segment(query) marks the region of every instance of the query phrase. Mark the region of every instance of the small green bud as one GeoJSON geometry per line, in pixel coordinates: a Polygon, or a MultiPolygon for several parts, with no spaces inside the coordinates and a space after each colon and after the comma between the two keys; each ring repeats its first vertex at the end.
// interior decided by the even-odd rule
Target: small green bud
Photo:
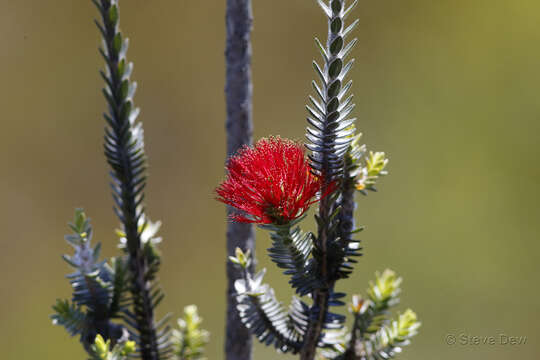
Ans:
{"type": "Polygon", "coordinates": [[[372,177],[376,177],[380,175],[385,175],[386,173],[384,170],[389,160],[385,158],[385,152],[370,152],[369,156],[366,160],[366,167],[368,171],[368,176],[372,177]]]}
{"type": "Polygon", "coordinates": [[[242,268],[246,268],[250,263],[250,258],[251,252],[249,249],[244,253],[238,246],[235,251],[235,257],[231,256],[229,256],[229,260],[234,263],[241,266],[242,268]]]}
{"type": "Polygon", "coordinates": [[[124,344],[121,354],[123,356],[125,356],[135,352],[136,348],[136,343],[133,341],[126,341],[124,344]]]}
{"type": "Polygon", "coordinates": [[[95,339],[94,344],[92,347],[92,349],[97,357],[100,359],[105,360],[107,359],[109,352],[110,345],[110,341],[109,340],[105,341],[103,337],[99,334],[98,334],[95,339]]]}
{"type": "Polygon", "coordinates": [[[389,161],[385,156],[385,152],[370,152],[369,155],[365,159],[365,166],[361,166],[358,172],[355,185],[356,189],[361,191],[369,188],[373,188],[379,177],[386,175],[388,173],[385,169],[389,161]]]}
{"type": "Polygon", "coordinates": [[[418,322],[416,313],[411,310],[412,309],[407,309],[404,313],[399,316],[397,323],[397,329],[399,337],[410,337],[416,334],[416,331],[421,324],[418,322]]]}
{"type": "Polygon", "coordinates": [[[399,287],[401,283],[402,279],[398,277],[396,273],[390,269],[386,269],[382,274],[376,272],[376,278],[375,282],[371,282],[368,291],[368,295],[372,301],[377,302],[382,302],[387,300],[393,297],[397,296],[400,291],[399,287]]]}

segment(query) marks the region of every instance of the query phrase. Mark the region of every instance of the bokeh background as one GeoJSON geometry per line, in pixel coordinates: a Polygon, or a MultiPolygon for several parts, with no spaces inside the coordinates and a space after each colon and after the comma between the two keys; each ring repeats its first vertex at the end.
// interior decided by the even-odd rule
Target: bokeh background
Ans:
{"type": "MultiPolygon", "coordinates": [[[[540,352],[540,291],[538,287],[540,148],[540,3],[536,0],[362,0],[354,15],[360,18],[353,76],[359,128],[370,148],[388,152],[390,175],[382,180],[378,193],[359,198],[358,223],[368,225],[362,236],[366,252],[353,277],[341,286],[348,292],[363,292],[374,272],[390,266],[405,278],[401,309],[411,306],[423,320],[421,332],[400,359],[534,359],[540,352]],[[504,335],[528,337],[525,346],[447,345],[444,338],[449,334],[485,337],[504,335]]],[[[103,110],[105,105],[101,95],[99,36],[92,20],[97,14],[90,1],[1,0],[0,4],[0,104],[2,124],[0,135],[0,216],[3,234],[0,240],[0,345],[3,359],[81,359],[85,356],[76,339],[70,339],[63,329],[52,326],[48,317],[56,297],[70,297],[70,288],[63,276],[70,270],[59,255],[71,250],[62,238],[75,207],[84,207],[95,225],[95,239],[104,242],[104,255],[116,255],[115,219],[109,194],[107,169],[102,152],[103,110]]],[[[130,59],[135,63],[134,79],[140,84],[136,100],[142,111],[151,170],[147,198],[150,217],[162,220],[164,263],[160,277],[167,296],[159,312],[173,311],[178,316],[186,304],[197,303],[213,338],[207,350],[210,359],[222,359],[225,280],[224,207],[213,199],[213,187],[223,178],[224,146],[224,0],[123,0],[122,4],[122,29],[131,39],[130,59]]],[[[314,76],[310,62],[317,54],[312,37],[325,35],[325,20],[313,0],[254,0],[253,62],[255,138],[273,134],[303,140],[306,99],[314,76]]],[[[260,265],[269,267],[268,279],[284,302],[290,298],[286,280],[264,256],[270,240],[260,232],[257,242],[260,265]]],[[[273,350],[256,346],[256,360],[278,359],[273,350]]]]}

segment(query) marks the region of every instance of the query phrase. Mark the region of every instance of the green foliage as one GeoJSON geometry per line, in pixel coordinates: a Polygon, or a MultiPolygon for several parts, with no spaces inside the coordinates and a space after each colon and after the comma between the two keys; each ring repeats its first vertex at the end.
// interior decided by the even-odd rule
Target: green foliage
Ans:
{"type": "Polygon", "coordinates": [[[374,152],[370,151],[367,155],[365,149],[365,145],[359,148],[363,150],[354,149],[357,145],[353,144],[353,148],[354,156],[351,156],[354,167],[353,175],[354,177],[354,187],[365,195],[365,190],[375,191],[375,185],[378,179],[382,176],[387,175],[386,167],[389,161],[386,157],[384,152],[374,152]]]}
{"type": "Polygon", "coordinates": [[[105,341],[103,337],[98,334],[95,339],[94,343],[92,346],[92,356],[91,360],[127,360],[129,355],[135,351],[135,342],[131,341],[127,341],[117,344],[111,349],[111,341],[109,340],[105,341]]]}
{"type": "Polygon", "coordinates": [[[315,260],[310,258],[313,248],[313,234],[302,232],[300,228],[294,225],[304,218],[300,218],[292,223],[281,225],[268,224],[261,227],[272,232],[270,236],[272,240],[272,247],[268,249],[269,255],[273,262],[280,268],[285,269],[283,274],[291,276],[289,282],[299,295],[306,295],[312,292],[314,288],[320,286],[320,282],[314,275],[315,260]]]}
{"type": "Polygon", "coordinates": [[[72,256],[66,255],[62,256],[65,261],[77,270],[68,276],[74,289],[73,300],[78,306],[84,306],[97,317],[106,317],[108,313],[111,299],[111,291],[112,287],[111,280],[114,275],[112,269],[103,262],[99,262],[100,244],[98,244],[92,249],[91,242],[93,232],[89,220],[81,209],[77,209],[75,213],[75,218],[74,222],[69,224],[74,233],[66,236],[66,240],[75,248],[75,254],[72,256]]]}
{"type": "Polygon", "coordinates": [[[415,313],[411,309],[407,310],[394,321],[389,316],[390,310],[399,303],[400,286],[402,279],[391,270],[387,269],[382,274],[376,273],[376,278],[374,282],[370,282],[367,292],[367,298],[362,298],[357,295],[353,296],[353,300],[349,310],[354,316],[354,322],[349,339],[346,352],[334,357],[338,359],[385,359],[392,358],[401,351],[403,346],[408,345],[420,326],[415,313]]]}
{"type": "Polygon", "coordinates": [[[358,298],[357,296],[353,297],[353,305],[351,309],[357,318],[358,321],[355,328],[361,335],[373,333],[377,332],[382,326],[388,322],[387,315],[389,309],[399,303],[400,285],[402,281],[392,270],[386,269],[382,274],[376,273],[376,277],[375,282],[370,282],[367,292],[367,299],[363,300],[358,298]]]}
{"type": "MultiPolygon", "coordinates": [[[[277,299],[273,290],[269,285],[262,282],[265,273],[265,268],[253,277],[245,270],[243,279],[234,283],[237,291],[238,310],[241,318],[244,323],[263,344],[272,345],[282,352],[288,352],[297,353],[301,350],[310,315],[310,307],[298,298],[293,296],[288,312],[277,299]]],[[[300,293],[310,293],[315,287],[320,286],[320,282],[313,274],[314,263],[312,258],[308,259],[312,252],[311,235],[302,233],[298,227],[294,227],[296,221],[289,224],[281,225],[265,225],[260,226],[272,232],[273,247],[268,249],[270,257],[281,268],[286,269],[285,274],[291,275],[290,284],[300,293]]],[[[328,311],[325,316],[325,327],[329,330],[320,340],[320,347],[333,346],[340,341],[342,334],[341,329],[346,317],[328,311]]],[[[246,269],[247,265],[252,262],[248,254],[244,254],[241,250],[237,248],[236,257],[231,257],[230,260],[246,269]]],[[[347,295],[340,293],[336,293],[332,291],[329,296],[328,306],[341,306],[345,304],[340,300],[347,295]]]]}
{"type": "Polygon", "coordinates": [[[402,278],[398,277],[396,273],[390,269],[386,269],[382,274],[376,273],[376,277],[375,282],[370,282],[368,290],[368,295],[371,300],[375,303],[380,304],[386,304],[392,301],[397,301],[397,297],[400,292],[400,285],[402,281],[402,278]]]}
{"type": "Polygon", "coordinates": [[[86,314],[82,311],[80,307],[76,305],[71,303],[67,300],[63,300],[57,299],[57,303],[52,307],[55,312],[51,317],[54,325],[59,325],[65,327],[65,328],[71,336],[79,335],[84,331],[87,325],[86,322],[86,314]]]}
{"type": "Polygon", "coordinates": [[[244,272],[244,279],[236,281],[235,286],[237,293],[238,309],[240,317],[248,329],[263,343],[267,345],[272,345],[281,352],[289,352],[296,353],[300,351],[302,344],[302,339],[306,329],[309,307],[297,298],[293,297],[289,311],[285,310],[282,305],[276,298],[273,289],[267,284],[262,283],[265,271],[263,270],[253,276],[247,271],[244,272]]]}
{"type": "Polygon", "coordinates": [[[91,243],[93,231],[89,220],[81,209],[76,209],[73,223],[68,224],[74,233],[65,236],[66,241],[73,246],[75,251],[73,255],[64,255],[63,259],[76,270],[67,276],[73,288],[72,301],[60,300],[53,306],[54,313],[51,317],[54,324],[64,326],[71,336],[80,335],[80,340],[88,352],[95,337],[99,333],[115,342],[127,335],[125,327],[115,321],[123,314],[130,302],[126,292],[128,282],[125,265],[123,259],[113,259],[111,265],[99,260],[100,244],[93,247],[91,243]]]}
{"type": "Polygon", "coordinates": [[[112,283],[112,291],[110,305],[109,305],[111,313],[115,314],[122,310],[127,309],[131,304],[129,293],[129,285],[130,281],[126,258],[124,257],[111,258],[111,267],[114,271],[112,283]]]}
{"type": "Polygon", "coordinates": [[[319,174],[326,177],[330,180],[338,180],[344,171],[345,163],[344,157],[352,140],[354,119],[350,115],[355,106],[352,95],[347,95],[352,85],[352,80],[346,81],[346,77],[354,63],[354,59],[347,60],[348,55],[356,43],[357,39],[346,42],[347,37],[356,26],[359,21],[355,21],[345,28],[345,16],[354,8],[355,3],[347,8],[344,0],[333,0],[326,4],[321,0],[317,0],[328,18],[328,39],[325,47],[317,38],[316,43],[321,54],[323,63],[322,67],[314,60],[313,65],[319,80],[312,82],[316,97],[309,96],[311,105],[307,105],[309,126],[306,135],[309,141],[306,147],[313,152],[310,156],[312,168],[319,174]]]}
{"type": "MultiPolygon", "coordinates": [[[[352,236],[362,231],[362,227],[353,230],[345,229],[342,225],[346,218],[343,213],[343,206],[339,202],[333,203],[334,215],[329,220],[329,225],[325,226],[327,239],[326,244],[326,254],[327,272],[328,283],[332,284],[341,279],[345,279],[349,277],[353,270],[353,265],[358,262],[355,258],[361,256],[361,250],[360,241],[352,236]]],[[[315,252],[314,257],[323,256],[315,252]]],[[[323,260],[318,259],[320,264],[323,260]]]]}
{"type": "Polygon", "coordinates": [[[144,207],[144,189],[146,185],[146,159],[142,124],[136,121],[140,111],[134,106],[133,98],[137,87],[130,79],[134,65],[127,61],[128,40],[122,36],[119,26],[120,18],[118,0],[93,0],[101,15],[101,22],[96,22],[103,38],[103,47],[99,50],[106,63],[106,70],[101,74],[105,82],[103,93],[108,105],[108,112],[104,115],[106,122],[104,151],[111,169],[113,196],[115,204],[115,211],[121,223],[121,244],[127,255],[127,266],[131,280],[132,312],[126,312],[124,319],[136,332],[142,358],[146,360],[155,360],[166,357],[170,354],[169,329],[166,325],[166,318],[156,323],[154,319],[154,309],[164,297],[156,281],[156,277],[161,261],[156,245],[160,239],[155,237],[160,223],[151,223],[146,217],[144,207]],[[160,326],[165,326],[162,332],[160,326]]]}
{"type": "Polygon", "coordinates": [[[175,357],[179,360],[205,360],[204,353],[204,346],[209,342],[209,333],[205,330],[201,328],[202,320],[199,316],[197,307],[195,305],[191,305],[184,308],[184,316],[178,320],[178,329],[174,329],[172,333],[172,339],[175,357]]]}
{"type": "Polygon", "coordinates": [[[366,345],[365,351],[367,359],[385,359],[392,358],[402,351],[402,347],[408,345],[410,342],[410,338],[417,334],[417,331],[420,326],[415,313],[408,308],[403,314],[399,315],[397,320],[393,320],[389,325],[384,325],[366,345]]]}
{"type": "Polygon", "coordinates": [[[154,321],[154,310],[164,297],[156,278],[161,262],[161,257],[156,245],[162,240],[157,235],[160,226],[159,222],[153,223],[147,218],[144,208],[144,190],[146,183],[146,160],[142,124],[136,121],[139,112],[132,103],[137,84],[129,80],[134,66],[126,60],[128,42],[121,34],[119,26],[120,14],[117,0],[92,0],[101,14],[101,22],[95,21],[103,39],[103,47],[99,50],[106,63],[105,71],[100,72],[105,82],[103,93],[109,109],[104,115],[106,122],[104,151],[111,169],[113,197],[115,204],[115,211],[121,223],[121,228],[118,232],[124,256],[111,259],[110,263],[99,261],[100,245],[92,246],[92,229],[89,220],[81,210],[76,211],[74,222],[70,226],[75,233],[66,236],[66,240],[75,248],[75,253],[63,257],[76,271],[68,276],[73,288],[72,302],[60,299],[54,307],[55,313],[52,317],[54,323],[65,327],[71,335],[80,335],[84,347],[89,354],[100,359],[122,359],[135,350],[132,342],[126,342],[129,337],[138,343],[136,355],[145,360],[165,359],[171,356],[170,335],[167,316],[158,322],[154,321]]]}
{"type": "Polygon", "coordinates": [[[368,152],[365,144],[360,144],[360,140],[363,134],[356,134],[346,155],[346,160],[347,176],[346,182],[348,187],[353,187],[366,196],[366,190],[376,191],[375,186],[379,178],[388,174],[386,167],[389,161],[384,152],[368,152]]]}
{"type": "MultiPolygon", "coordinates": [[[[249,272],[244,271],[244,279],[239,280],[234,284],[237,292],[238,309],[241,319],[244,323],[262,343],[273,346],[281,352],[299,353],[302,348],[311,310],[309,306],[297,297],[293,297],[288,312],[276,298],[274,290],[267,284],[263,284],[263,278],[266,271],[264,269],[252,277],[249,272]]],[[[320,346],[324,347],[333,346],[340,342],[343,334],[340,330],[346,318],[339,314],[327,312],[325,320],[325,327],[329,330],[320,340],[320,346]]],[[[347,295],[343,293],[336,293],[332,292],[329,296],[329,306],[341,306],[345,304],[340,300],[347,295]]],[[[277,264],[290,264],[288,253],[284,258],[275,260],[277,264]]],[[[230,260],[235,263],[239,263],[238,257],[245,257],[241,250],[237,250],[237,257],[230,260]]],[[[264,228],[272,228],[265,225],[264,228]]]]}

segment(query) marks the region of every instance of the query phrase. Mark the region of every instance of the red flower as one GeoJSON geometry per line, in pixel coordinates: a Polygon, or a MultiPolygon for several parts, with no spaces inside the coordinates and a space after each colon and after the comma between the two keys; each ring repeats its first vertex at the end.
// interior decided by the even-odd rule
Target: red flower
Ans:
{"type": "Polygon", "coordinates": [[[308,209],[310,205],[318,201],[316,194],[321,189],[322,179],[312,174],[302,146],[295,142],[277,137],[260,139],[254,147],[246,146],[230,159],[227,165],[228,175],[226,179],[216,190],[218,196],[217,200],[243,211],[244,214],[233,215],[232,219],[239,222],[270,224],[284,224],[298,218],[308,209]]]}

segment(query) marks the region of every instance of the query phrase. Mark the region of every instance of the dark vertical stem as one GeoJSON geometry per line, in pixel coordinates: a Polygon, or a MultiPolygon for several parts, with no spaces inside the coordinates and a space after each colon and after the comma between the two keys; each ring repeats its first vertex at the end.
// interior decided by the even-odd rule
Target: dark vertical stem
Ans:
{"type": "Polygon", "coordinates": [[[315,316],[311,319],[300,355],[300,359],[305,360],[311,360],[315,358],[317,347],[328,310],[329,290],[327,289],[317,289],[313,295],[313,304],[312,311],[315,316]]]}
{"type": "MultiPolygon", "coordinates": [[[[227,110],[226,128],[227,134],[227,155],[231,155],[244,145],[251,144],[253,128],[252,119],[251,51],[250,37],[252,25],[252,17],[251,0],[227,0],[226,19],[226,85],[225,89],[227,110]]],[[[227,261],[227,277],[228,281],[225,350],[227,360],[250,360],[252,355],[252,342],[250,334],[241,321],[236,307],[237,305],[234,286],[235,281],[243,277],[242,272],[231,263],[227,261]]],[[[253,225],[229,222],[227,230],[227,254],[233,256],[237,246],[244,251],[250,250],[253,255],[255,250],[253,225]]],[[[228,208],[228,216],[233,209],[228,208]]]]}
{"type": "Polygon", "coordinates": [[[356,344],[358,339],[359,327],[359,315],[355,313],[354,318],[354,322],[353,327],[351,331],[351,339],[349,340],[349,344],[343,356],[344,360],[356,360],[356,344]]]}
{"type": "MultiPolygon", "coordinates": [[[[327,249],[329,217],[329,212],[331,205],[330,199],[328,197],[321,200],[319,208],[319,215],[321,224],[318,233],[316,246],[319,248],[321,261],[319,265],[321,273],[319,275],[326,286],[315,290],[312,295],[313,303],[311,310],[311,316],[306,333],[302,350],[300,356],[301,360],[311,360],[315,357],[318,344],[328,310],[329,291],[331,287],[327,281],[328,274],[327,273],[328,268],[327,259],[327,249]]],[[[322,191],[326,191],[325,187],[329,185],[326,183],[323,187],[322,191]]]]}

